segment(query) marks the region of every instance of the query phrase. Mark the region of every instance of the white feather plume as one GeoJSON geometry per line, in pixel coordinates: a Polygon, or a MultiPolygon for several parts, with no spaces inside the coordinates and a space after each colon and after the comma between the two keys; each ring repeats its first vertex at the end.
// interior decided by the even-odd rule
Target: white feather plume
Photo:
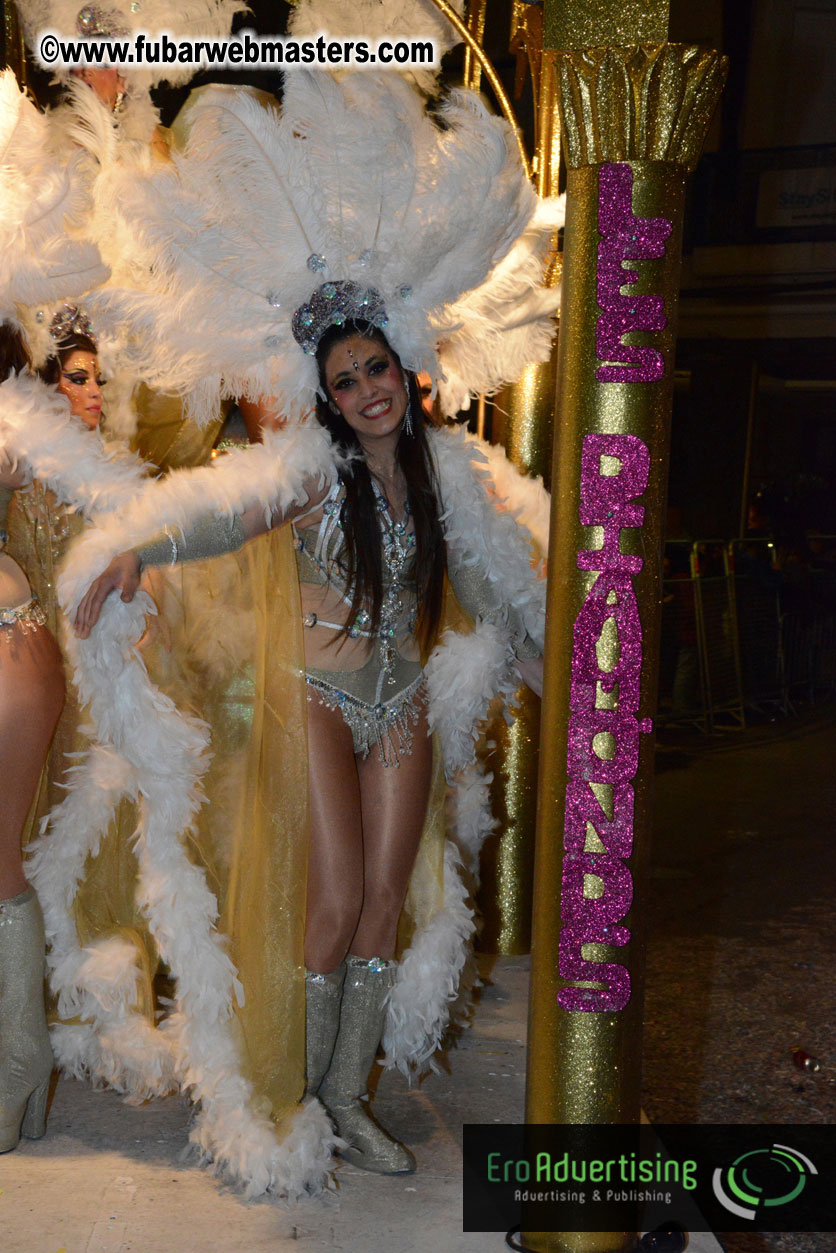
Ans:
{"type": "Polygon", "coordinates": [[[444,413],[453,413],[468,408],[473,394],[490,395],[507,383],[516,381],[528,365],[549,360],[556,328],[554,318],[560,303],[560,288],[542,286],[550,251],[564,220],[565,197],[541,201],[528,226],[482,285],[467,293],[451,307],[450,316],[457,328],[441,342],[439,353],[444,377],[439,382],[439,395],[444,413]]]}
{"type": "Polygon", "coordinates": [[[79,295],[105,280],[108,273],[93,242],[72,238],[70,232],[78,228],[90,204],[80,181],[77,163],[71,161],[62,169],[56,167],[51,155],[48,123],[18,86],[11,69],[0,73],[0,317],[20,320],[15,305],[31,305],[79,295]]]}
{"type": "MultiPolygon", "coordinates": [[[[539,201],[524,175],[510,127],[488,113],[473,93],[452,92],[435,119],[428,114],[418,93],[399,74],[351,74],[337,81],[329,74],[299,71],[287,76],[282,117],[237,91],[210,91],[193,109],[188,151],[171,169],[123,186],[115,198],[150,280],[145,290],[104,295],[98,312],[131,331],[137,369],[153,386],[185,395],[197,417],[206,416],[207,399],[220,384],[227,395],[278,394],[286,412],[297,417],[310,406],[317,387],[317,368],[292,337],[291,316],[324,281],[349,279],[380,292],[388,310],[387,337],[407,368],[441,375],[436,349],[457,327],[456,303],[487,280],[530,226],[539,251],[544,229],[537,216],[539,201]],[[311,255],[324,257],[324,270],[307,268],[311,255]]],[[[521,293],[530,294],[532,265],[527,263],[520,283],[498,276],[497,295],[474,302],[480,333],[510,285],[518,304],[510,326],[519,330],[521,293]]],[[[535,339],[550,335],[548,311],[541,306],[533,323],[535,339]]],[[[527,357],[519,345],[514,360],[527,357]]]]}
{"type": "MultiPolygon", "coordinates": [[[[359,37],[370,42],[387,38],[397,40],[430,39],[435,43],[439,59],[461,40],[452,24],[430,0],[386,0],[385,5],[378,0],[300,0],[293,6],[288,24],[288,33],[298,38],[312,37],[323,31],[331,38],[340,39],[359,37]]],[[[438,69],[411,68],[399,71],[423,90],[432,91],[437,81],[438,69]]],[[[451,6],[460,17],[465,6],[463,0],[452,0],[451,6]]]]}

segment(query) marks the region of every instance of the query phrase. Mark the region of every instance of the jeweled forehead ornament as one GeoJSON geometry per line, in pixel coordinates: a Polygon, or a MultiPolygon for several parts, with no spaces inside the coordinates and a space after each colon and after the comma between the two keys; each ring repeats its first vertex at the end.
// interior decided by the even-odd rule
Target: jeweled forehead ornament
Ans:
{"type": "Polygon", "coordinates": [[[77,306],[65,304],[63,309],[58,311],[54,316],[49,327],[49,333],[51,337],[58,345],[75,335],[85,336],[95,344],[96,340],[90,320],[77,306]]]}
{"type": "Polygon", "coordinates": [[[293,315],[291,326],[294,337],[306,354],[312,356],[316,354],[321,337],[332,326],[340,326],[349,321],[359,320],[382,330],[386,327],[388,320],[382,296],[374,288],[362,286],[351,280],[335,280],[324,283],[314,292],[309,301],[299,307],[293,315]]]}

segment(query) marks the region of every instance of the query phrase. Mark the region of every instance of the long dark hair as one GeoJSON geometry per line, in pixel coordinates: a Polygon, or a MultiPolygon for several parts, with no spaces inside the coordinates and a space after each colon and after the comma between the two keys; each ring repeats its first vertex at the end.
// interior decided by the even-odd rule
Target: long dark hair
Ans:
{"type": "Polygon", "coordinates": [[[4,321],[0,325],[0,382],[5,381],[13,371],[19,373],[29,367],[29,358],[24,337],[21,331],[12,322],[4,321]]]}
{"type": "Polygon", "coordinates": [[[340,518],[347,551],[347,584],[352,601],[345,630],[347,634],[360,611],[365,609],[371,616],[370,631],[376,632],[380,625],[383,590],[379,521],[371,475],[358,437],[343,416],[329,408],[324,364],[334,345],[355,334],[368,337],[383,346],[402,371],[412,415],[412,433],[408,435],[402,426],[396,449],[396,459],[406,481],[408,505],[414,522],[416,542],[416,580],[418,611],[417,634],[425,655],[431,649],[438,630],[441,615],[446,556],[444,536],[439,516],[439,489],[425,428],[433,423],[423,408],[415,375],[402,369],[399,358],[379,330],[360,320],[329,328],[320,340],[317,352],[321,391],[316,412],[319,423],[328,430],[340,451],[349,457],[339,472],[346,491],[340,518]]]}
{"type": "Polygon", "coordinates": [[[69,356],[76,352],[82,352],[98,356],[98,350],[94,341],[89,337],[80,333],[73,333],[57,343],[55,351],[38,370],[38,373],[46,383],[56,385],[60,382],[61,371],[69,356]]]}

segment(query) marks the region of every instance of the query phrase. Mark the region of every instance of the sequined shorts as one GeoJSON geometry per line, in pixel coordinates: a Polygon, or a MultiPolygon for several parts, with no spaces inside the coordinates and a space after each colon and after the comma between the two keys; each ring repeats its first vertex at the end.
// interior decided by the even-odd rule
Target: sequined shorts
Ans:
{"type": "Polygon", "coordinates": [[[413,728],[418,722],[421,708],[426,702],[426,687],[423,673],[388,700],[372,705],[342,690],[322,677],[323,671],[306,672],[309,700],[313,699],[312,692],[327,708],[339,710],[351,732],[355,754],[367,757],[373,744],[377,745],[381,762],[385,765],[399,765],[400,757],[411,753],[414,742],[413,728]]]}
{"type": "Polygon", "coordinates": [[[24,632],[28,632],[46,624],[46,617],[35,595],[30,600],[18,606],[11,608],[0,608],[0,639],[10,635],[13,628],[20,625],[24,632]]]}

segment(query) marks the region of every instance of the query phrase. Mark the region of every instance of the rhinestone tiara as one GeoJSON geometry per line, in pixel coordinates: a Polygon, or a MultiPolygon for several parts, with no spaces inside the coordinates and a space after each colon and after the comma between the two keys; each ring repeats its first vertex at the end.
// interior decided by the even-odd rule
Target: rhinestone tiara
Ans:
{"type": "Polygon", "coordinates": [[[55,314],[49,326],[49,334],[57,345],[74,335],[82,335],[96,343],[96,339],[90,320],[77,306],[65,305],[63,309],[55,314]]]}
{"type": "Polygon", "coordinates": [[[331,326],[339,326],[349,321],[360,320],[380,329],[386,328],[388,320],[382,296],[374,288],[362,286],[351,280],[336,280],[324,283],[314,292],[309,301],[299,307],[293,314],[291,327],[294,337],[307,355],[315,355],[322,336],[331,326]]]}
{"type": "Polygon", "coordinates": [[[124,21],[124,17],[118,10],[106,9],[97,5],[85,5],[78,13],[76,19],[76,31],[79,36],[91,38],[124,37],[130,33],[124,21]]]}

